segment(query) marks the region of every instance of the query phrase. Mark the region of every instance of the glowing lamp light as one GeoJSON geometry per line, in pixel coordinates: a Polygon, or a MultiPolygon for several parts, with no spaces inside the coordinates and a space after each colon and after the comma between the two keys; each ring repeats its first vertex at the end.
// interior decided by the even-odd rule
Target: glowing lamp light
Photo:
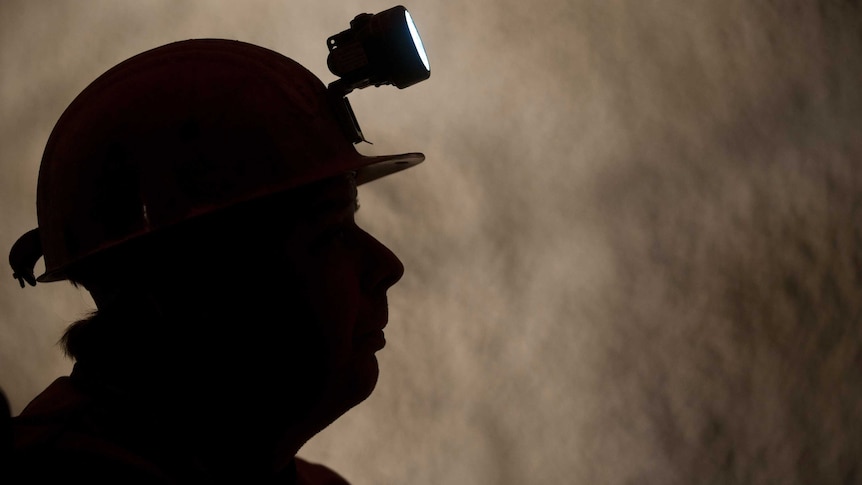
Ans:
{"type": "Polygon", "coordinates": [[[329,52],[327,62],[330,71],[341,79],[330,85],[330,89],[339,89],[343,94],[372,85],[377,86],[390,84],[402,89],[429,78],[430,74],[430,65],[418,31],[409,12],[402,6],[397,6],[376,14],[359,14],[350,23],[350,28],[326,39],[329,52]]]}
{"type": "Polygon", "coordinates": [[[417,29],[416,30],[415,24],[409,12],[404,10],[406,20],[415,48],[430,76],[430,67],[425,50],[417,29]]]}

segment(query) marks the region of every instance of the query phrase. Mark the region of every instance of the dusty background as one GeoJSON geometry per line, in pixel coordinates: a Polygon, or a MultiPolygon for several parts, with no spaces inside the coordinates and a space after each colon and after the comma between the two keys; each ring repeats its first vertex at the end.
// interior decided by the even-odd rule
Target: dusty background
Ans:
{"type": "MultiPolygon", "coordinates": [[[[430,54],[432,78],[408,90],[368,89],[351,97],[373,153],[424,150],[429,160],[418,168],[363,188],[361,222],[405,261],[407,276],[390,292],[391,320],[378,389],[372,397],[306,446],[302,455],[328,464],[358,484],[519,484],[862,483],[862,135],[862,18],[857,1],[623,0],[408,2],[430,54]]],[[[390,2],[3,1],[0,7],[0,246],[5,254],[17,236],[35,225],[35,184],[41,152],[54,123],[73,97],[100,73],[133,54],[171,41],[195,37],[235,37],[291,55],[327,81],[325,39],[360,12],[378,12],[390,2]]],[[[65,327],[92,306],[88,296],[61,282],[21,291],[9,275],[0,279],[0,381],[17,413],[42,387],[71,368],[55,344],[65,327]]]]}

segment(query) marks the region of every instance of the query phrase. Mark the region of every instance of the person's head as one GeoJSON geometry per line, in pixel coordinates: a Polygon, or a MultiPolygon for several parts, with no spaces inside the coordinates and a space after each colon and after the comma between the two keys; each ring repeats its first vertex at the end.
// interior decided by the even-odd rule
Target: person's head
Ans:
{"type": "Polygon", "coordinates": [[[357,191],[353,174],[344,174],[256,201],[244,203],[117,247],[68,269],[70,280],[87,288],[98,304],[100,315],[75,324],[68,330],[64,342],[67,352],[79,362],[110,368],[141,363],[147,373],[156,368],[155,358],[169,366],[165,371],[181,373],[177,366],[195,362],[194,356],[211,370],[223,369],[293,378],[277,360],[290,359],[307,374],[322,372],[357,373],[342,383],[356,403],[369,394],[377,378],[374,353],[382,343],[380,331],[388,320],[386,290],[402,276],[403,266],[391,251],[356,225],[357,191]]]}
{"type": "MultiPolygon", "coordinates": [[[[375,352],[383,345],[382,328],[388,320],[386,290],[400,278],[404,268],[392,252],[354,223],[358,185],[414,165],[425,159],[420,153],[367,158],[358,154],[345,135],[338,117],[339,102],[316,77],[294,61],[266,49],[234,41],[196,40],[166,45],[125,61],[98,78],[69,106],[52,133],[42,161],[38,193],[39,230],[17,244],[19,254],[44,254],[46,271],[38,281],[70,280],[89,289],[98,306],[97,314],[72,326],[63,339],[67,351],[78,363],[113,381],[171,395],[172,400],[194,407],[222,392],[221,400],[207,411],[216,414],[230,408],[270,426],[277,413],[302,415],[320,428],[368,396],[378,379],[375,352]],[[22,250],[34,236],[42,248],[22,250]]],[[[25,266],[13,253],[12,258],[20,278],[34,278],[25,266]]]]}

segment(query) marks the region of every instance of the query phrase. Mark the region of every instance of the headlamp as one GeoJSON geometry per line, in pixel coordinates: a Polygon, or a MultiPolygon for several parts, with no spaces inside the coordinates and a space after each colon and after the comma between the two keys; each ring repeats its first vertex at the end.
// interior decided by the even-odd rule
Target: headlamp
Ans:
{"type": "Polygon", "coordinates": [[[401,89],[426,79],[430,76],[430,67],[423,45],[411,16],[403,6],[397,6],[376,14],[359,14],[350,23],[350,28],[328,38],[327,43],[330,52],[327,61],[330,71],[341,78],[345,95],[353,90],[375,85],[391,84],[401,89]]]}
{"type": "Polygon", "coordinates": [[[378,87],[389,83],[401,89],[430,78],[430,65],[421,39],[410,14],[403,6],[397,6],[375,14],[361,13],[350,22],[350,28],[327,38],[328,53],[327,64],[331,72],[340,78],[328,87],[334,99],[336,112],[341,119],[349,138],[354,142],[365,141],[348,101],[344,96],[356,89],[361,89],[372,85],[378,87]]]}

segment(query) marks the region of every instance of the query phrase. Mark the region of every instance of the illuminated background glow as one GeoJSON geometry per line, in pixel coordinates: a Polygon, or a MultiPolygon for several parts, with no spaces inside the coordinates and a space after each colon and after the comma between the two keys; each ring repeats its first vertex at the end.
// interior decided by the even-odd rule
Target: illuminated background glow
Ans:
{"type": "MultiPolygon", "coordinates": [[[[406,276],[390,293],[390,319],[378,388],[370,398],[308,444],[300,455],[329,465],[357,484],[692,483],[860,483],[862,447],[862,119],[862,16],[857,2],[787,0],[782,2],[704,1],[475,0],[408,4],[435,68],[430,79],[403,91],[390,87],[355,92],[350,99],[369,144],[360,148],[367,154],[425,151],[425,164],[361,188],[359,223],[392,248],[406,264],[406,276]]],[[[40,157],[51,128],[74,96],[99,74],[132,55],[175,40],[200,37],[237,38],[285,53],[329,83],[325,41],[361,12],[378,12],[394,5],[380,1],[68,1],[0,3],[0,247],[6,252],[18,236],[35,225],[35,190],[40,157]]],[[[10,274],[0,279],[0,382],[16,413],[45,386],[72,367],[55,344],[66,326],[93,307],[88,295],[62,282],[21,290],[10,274]]]]}

